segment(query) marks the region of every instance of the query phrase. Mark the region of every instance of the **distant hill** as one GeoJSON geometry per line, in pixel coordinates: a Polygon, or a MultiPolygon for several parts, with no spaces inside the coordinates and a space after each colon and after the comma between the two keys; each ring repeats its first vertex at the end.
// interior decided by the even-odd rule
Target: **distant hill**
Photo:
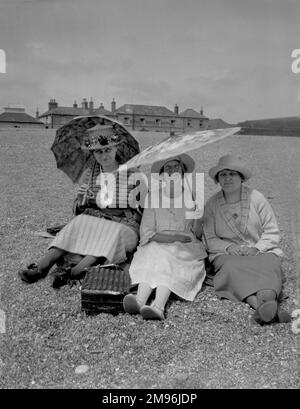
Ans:
{"type": "Polygon", "coordinates": [[[257,120],[249,120],[242,122],[240,122],[236,125],[243,129],[239,132],[242,134],[249,134],[272,135],[295,136],[300,136],[300,117],[284,117],[282,118],[273,118],[257,120]]]}
{"type": "Polygon", "coordinates": [[[207,129],[221,129],[226,128],[233,127],[236,125],[229,124],[223,120],[219,118],[215,119],[210,119],[207,123],[207,129]]]}

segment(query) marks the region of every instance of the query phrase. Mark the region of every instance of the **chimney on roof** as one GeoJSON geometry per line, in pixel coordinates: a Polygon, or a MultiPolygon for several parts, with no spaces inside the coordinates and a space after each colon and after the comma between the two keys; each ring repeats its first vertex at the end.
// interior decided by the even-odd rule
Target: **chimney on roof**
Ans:
{"type": "Polygon", "coordinates": [[[115,113],[116,109],[116,103],[114,97],[111,103],[111,110],[113,114],[115,113]]]}
{"type": "Polygon", "coordinates": [[[88,103],[86,99],[87,98],[83,98],[81,106],[82,106],[82,109],[86,109],[87,111],[88,107],[88,103]]]}
{"type": "Polygon", "coordinates": [[[48,108],[49,110],[56,109],[58,106],[58,104],[55,99],[50,99],[49,103],[48,104],[48,108]]]}
{"type": "Polygon", "coordinates": [[[76,100],[75,100],[73,104],[73,108],[78,108],[78,106],[76,100]]]}
{"type": "Polygon", "coordinates": [[[179,108],[177,104],[175,104],[174,108],[174,112],[177,116],[179,113],[179,108]]]}
{"type": "Polygon", "coordinates": [[[36,113],[36,119],[40,118],[39,117],[39,110],[37,106],[36,113]]]}
{"type": "Polygon", "coordinates": [[[94,109],[94,103],[91,97],[89,103],[89,108],[90,114],[92,114],[94,109]]]}
{"type": "Polygon", "coordinates": [[[203,107],[201,107],[200,111],[200,115],[203,116],[204,110],[203,112],[203,107]]]}

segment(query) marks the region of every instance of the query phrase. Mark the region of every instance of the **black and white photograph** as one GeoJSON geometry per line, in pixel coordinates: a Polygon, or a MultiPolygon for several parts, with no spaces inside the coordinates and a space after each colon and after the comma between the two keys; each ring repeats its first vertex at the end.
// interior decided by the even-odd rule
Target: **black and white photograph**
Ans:
{"type": "Polygon", "coordinates": [[[95,392],[90,400],[98,406],[143,407],[166,405],[201,407],[203,390],[296,390],[300,388],[299,371],[300,296],[299,287],[300,255],[300,1],[291,0],[0,0],[0,229],[1,257],[0,280],[0,390],[77,390],[95,392]]]}

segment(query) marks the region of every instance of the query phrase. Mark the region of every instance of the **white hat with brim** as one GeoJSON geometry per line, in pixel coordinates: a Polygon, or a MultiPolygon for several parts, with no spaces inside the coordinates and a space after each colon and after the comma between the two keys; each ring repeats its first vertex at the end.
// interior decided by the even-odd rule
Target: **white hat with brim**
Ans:
{"type": "Polygon", "coordinates": [[[194,161],[189,155],[185,154],[180,154],[169,158],[154,162],[151,169],[151,173],[161,173],[163,166],[167,163],[171,161],[178,161],[184,165],[185,169],[184,169],[186,173],[192,173],[195,167],[195,163],[194,161]]]}
{"type": "Polygon", "coordinates": [[[252,174],[244,165],[239,158],[232,155],[225,155],[220,158],[218,164],[210,169],[209,172],[209,176],[217,182],[216,178],[219,172],[226,169],[231,170],[237,171],[243,175],[245,181],[249,179],[252,175],[252,174]]]}

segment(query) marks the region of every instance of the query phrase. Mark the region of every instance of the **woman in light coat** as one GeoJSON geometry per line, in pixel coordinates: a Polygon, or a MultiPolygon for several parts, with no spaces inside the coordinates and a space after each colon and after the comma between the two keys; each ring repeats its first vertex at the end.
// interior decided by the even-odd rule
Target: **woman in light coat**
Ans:
{"type": "Polygon", "coordinates": [[[251,173],[238,158],[232,155],[227,155],[220,158],[218,164],[209,170],[209,175],[215,182],[220,184],[221,190],[209,199],[205,205],[204,218],[204,233],[210,261],[213,265],[216,274],[213,279],[215,291],[220,298],[224,298],[234,301],[246,301],[255,311],[255,319],[262,323],[267,323],[276,318],[281,322],[290,320],[289,314],[278,309],[278,301],[282,288],[281,258],[284,252],[279,248],[280,234],[275,215],[271,206],[263,194],[243,184],[251,177],[251,173]]]}

